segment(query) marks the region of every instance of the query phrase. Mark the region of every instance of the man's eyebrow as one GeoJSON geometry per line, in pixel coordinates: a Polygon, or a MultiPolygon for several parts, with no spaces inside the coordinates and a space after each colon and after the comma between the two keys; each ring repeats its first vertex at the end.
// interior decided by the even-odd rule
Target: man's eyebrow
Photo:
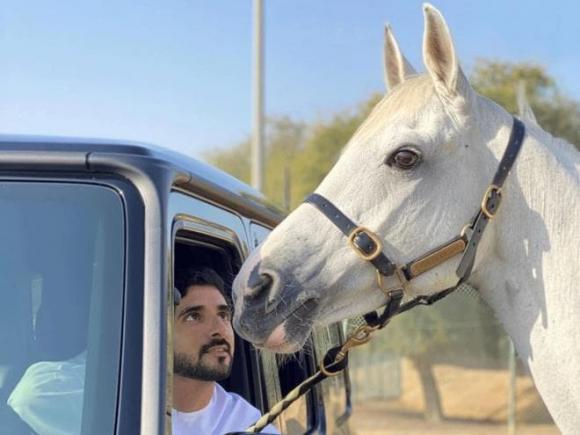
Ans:
{"type": "MultiPolygon", "coordinates": [[[[189,306],[184,308],[178,315],[179,319],[180,318],[192,313],[199,312],[203,311],[207,307],[203,305],[192,305],[194,306],[189,306]]],[[[217,307],[218,312],[228,311],[231,314],[233,311],[231,306],[227,304],[222,304],[217,307]]]]}

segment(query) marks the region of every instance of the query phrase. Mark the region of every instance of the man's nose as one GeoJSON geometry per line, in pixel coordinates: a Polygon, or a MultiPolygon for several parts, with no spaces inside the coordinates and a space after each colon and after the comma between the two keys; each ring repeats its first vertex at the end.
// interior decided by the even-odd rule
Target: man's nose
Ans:
{"type": "Polygon", "coordinates": [[[222,337],[227,335],[228,328],[231,328],[231,323],[227,320],[219,316],[215,316],[211,325],[211,331],[212,335],[217,335],[215,334],[222,336],[222,337]]]}

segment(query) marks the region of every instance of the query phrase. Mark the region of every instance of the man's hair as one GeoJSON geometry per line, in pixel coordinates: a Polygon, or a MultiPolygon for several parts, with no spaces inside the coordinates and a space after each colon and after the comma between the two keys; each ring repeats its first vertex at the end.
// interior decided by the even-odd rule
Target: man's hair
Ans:
{"type": "Polygon", "coordinates": [[[225,299],[227,304],[231,306],[229,296],[225,290],[225,286],[223,280],[216,271],[208,267],[193,268],[193,267],[175,273],[175,286],[179,292],[182,298],[186,296],[191,286],[197,286],[208,285],[216,287],[225,299]]]}

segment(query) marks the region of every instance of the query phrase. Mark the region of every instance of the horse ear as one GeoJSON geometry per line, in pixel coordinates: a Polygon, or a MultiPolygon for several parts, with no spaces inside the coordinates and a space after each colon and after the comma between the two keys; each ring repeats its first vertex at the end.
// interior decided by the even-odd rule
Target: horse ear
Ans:
{"type": "Polygon", "coordinates": [[[527,98],[524,80],[518,82],[517,91],[517,100],[519,116],[523,119],[527,120],[537,125],[538,123],[535,115],[527,98]]]}
{"type": "Polygon", "coordinates": [[[425,25],[423,43],[423,56],[425,65],[435,84],[437,91],[444,94],[448,97],[453,97],[459,95],[467,98],[471,91],[471,87],[468,82],[459,65],[450,32],[446,23],[442,15],[436,8],[426,2],[423,7],[424,11],[425,25]]]}
{"type": "Polygon", "coordinates": [[[385,83],[388,91],[404,81],[408,77],[417,73],[402,53],[392,31],[391,27],[387,24],[385,27],[384,36],[384,73],[385,83]]]}

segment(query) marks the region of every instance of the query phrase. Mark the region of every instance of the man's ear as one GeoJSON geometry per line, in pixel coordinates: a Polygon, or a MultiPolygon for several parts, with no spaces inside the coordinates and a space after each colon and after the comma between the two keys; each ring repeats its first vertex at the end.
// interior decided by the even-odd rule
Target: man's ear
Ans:
{"type": "Polygon", "coordinates": [[[417,75],[415,70],[402,53],[392,31],[391,27],[387,24],[385,27],[384,36],[384,77],[387,90],[389,90],[401,83],[407,78],[412,75],[417,75]]]}
{"type": "Polygon", "coordinates": [[[179,290],[175,287],[174,287],[173,291],[174,301],[174,305],[177,306],[180,304],[182,297],[182,296],[179,290]]]}

